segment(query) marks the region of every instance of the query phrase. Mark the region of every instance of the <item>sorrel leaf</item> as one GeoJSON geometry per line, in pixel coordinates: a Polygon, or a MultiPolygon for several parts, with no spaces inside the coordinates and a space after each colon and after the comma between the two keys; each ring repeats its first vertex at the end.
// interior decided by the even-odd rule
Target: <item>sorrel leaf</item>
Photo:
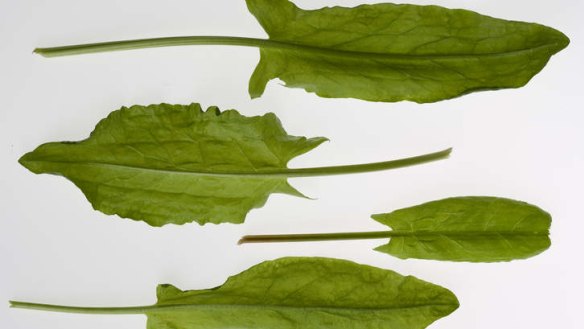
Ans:
{"type": "Polygon", "coordinates": [[[193,221],[200,223],[242,223],[250,209],[261,207],[271,193],[281,193],[299,196],[303,196],[286,181],[288,177],[332,175],[390,169],[446,158],[451,150],[398,160],[368,164],[330,167],[289,169],[285,166],[289,160],[312,149],[327,139],[320,137],[310,139],[288,135],[275,115],[271,113],[256,117],[246,117],[233,110],[222,112],[214,106],[204,112],[197,103],[187,106],[162,104],[147,106],[135,106],[115,111],[99,123],[89,138],[79,142],[60,142],[43,144],[20,159],[20,163],[35,173],[48,173],[61,175],[69,179],[81,189],[94,208],[104,213],[144,221],[153,226],[160,226],[170,223],[181,224],[193,221]]]}
{"type": "Polygon", "coordinates": [[[522,87],[543,68],[551,57],[569,44],[569,39],[559,31],[539,24],[503,20],[481,15],[472,11],[431,6],[384,4],[361,5],[353,8],[337,7],[308,10],[300,9],[288,0],[247,0],[248,8],[269,35],[269,39],[219,36],[190,36],[118,41],[48,48],[37,48],[35,52],[48,57],[154,47],[193,45],[219,45],[260,47],[261,59],[249,82],[249,92],[252,97],[261,97],[269,80],[278,78],[291,87],[299,87],[323,97],[354,98],[372,101],[393,102],[407,100],[422,103],[444,100],[475,91],[522,87]]]}
{"type": "Polygon", "coordinates": [[[390,238],[390,242],[374,249],[403,259],[411,258],[455,261],[480,262],[494,262],[528,258],[543,252],[550,247],[549,230],[552,221],[550,215],[542,209],[524,202],[496,197],[456,197],[434,201],[384,214],[376,214],[371,217],[377,221],[390,227],[392,231],[277,235],[255,235],[243,237],[239,243],[262,242],[279,242],[390,238]]]}
{"type": "Polygon", "coordinates": [[[12,307],[68,312],[88,313],[146,314],[148,318],[147,329],[219,329],[234,328],[267,329],[325,328],[394,329],[421,329],[456,310],[460,304],[453,293],[442,287],[408,276],[403,276],[391,271],[342,260],[322,258],[283,258],[272,261],[266,261],[230,278],[222,285],[213,289],[182,291],[172,285],[159,285],[157,290],[158,302],[151,306],[111,308],[72,307],[18,302],[11,302],[12,307]]]}

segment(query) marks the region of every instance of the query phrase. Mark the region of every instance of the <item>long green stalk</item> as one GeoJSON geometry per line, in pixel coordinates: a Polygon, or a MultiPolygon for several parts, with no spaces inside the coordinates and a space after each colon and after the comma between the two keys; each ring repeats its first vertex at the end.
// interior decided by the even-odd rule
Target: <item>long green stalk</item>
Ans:
{"type": "MultiPolygon", "coordinates": [[[[33,51],[45,57],[55,57],[104,52],[130,50],[148,48],[199,45],[216,45],[239,46],[267,48],[282,49],[298,49],[298,47],[305,48],[306,46],[295,45],[281,42],[262,39],[239,37],[213,36],[186,36],[184,37],[170,37],[130,40],[126,40],[107,42],[84,44],[73,45],[45,48],[38,48],[33,51]]],[[[314,47],[306,47],[318,52],[323,49],[314,47]]]]}
{"type": "Polygon", "coordinates": [[[390,231],[373,231],[371,232],[352,232],[330,233],[297,234],[265,235],[247,235],[242,237],[237,244],[254,243],[291,242],[325,241],[349,240],[364,239],[373,239],[390,238],[400,234],[390,231]]]}
{"type": "MultiPolygon", "coordinates": [[[[418,156],[388,161],[353,165],[335,166],[291,169],[273,170],[268,170],[255,173],[255,175],[272,175],[290,177],[299,177],[322,176],[361,173],[385,170],[393,169],[416,165],[448,158],[452,151],[452,147],[441,151],[418,156]]],[[[249,174],[253,176],[254,172],[249,174]]]]}
{"type": "Polygon", "coordinates": [[[46,304],[15,301],[9,301],[10,307],[15,308],[37,310],[56,312],[91,314],[142,314],[154,308],[154,306],[119,307],[85,307],[69,306],[46,304]]]}

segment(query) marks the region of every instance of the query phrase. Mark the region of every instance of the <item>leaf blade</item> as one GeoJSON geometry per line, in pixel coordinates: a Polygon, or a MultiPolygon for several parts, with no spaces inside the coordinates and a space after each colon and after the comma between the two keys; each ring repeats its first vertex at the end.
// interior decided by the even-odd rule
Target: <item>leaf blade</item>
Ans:
{"type": "Polygon", "coordinates": [[[551,216],[540,208],[520,201],[493,197],[458,197],[434,201],[384,214],[372,215],[373,219],[392,228],[393,236],[388,244],[377,247],[375,250],[404,259],[412,258],[442,260],[478,262],[497,262],[532,257],[546,250],[551,244],[549,237],[549,228],[551,224],[551,216]]]}
{"type": "Polygon", "coordinates": [[[448,290],[412,277],[404,277],[392,271],[384,270],[337,259],[288,257],[262,263],[228,279],[223,285],[213,289],[189,291],[182,291],[170,285],[161,285],[157,290],[158,306],[188,305],[193,304],[210,306],[199,312],[192,308],[188,312],[174,311],[170,314],[163,311],[148,312],[148,329],[177,328],[185,329],[238,327],[245,328],[296,328],[300,326],[310,328],[424,328],[436,320],[453,312],[459,306],[456,297],[448,290]]]}
{"type": "Polygon", "coordinates": [[[307,138],[287,135],[275,115],[269,114],[259,117],[246,118],[235,111],[220,112],[215,106],[204,112],[197,103],[187,106],[162,104],[144,107],[136,106],[115,111],[99,123],[88,139],[78,142],[46,143],[19,159],[21,164],[36,173],[52,173],[64,176],[77,185],[84,193],[95,209],[108,214],[144,221],[153,226],[161,226],[169,223],[182,224],[195,220],[199,223],[243,222],[248,211],[263,205],[271,193],[285,193],[299,196],[298,192],[289,185],[284,177],[210,177],[206,175],[191,175],[192,171],[242,171],[251,172],[264,169],[283,169],[291,158],[306,152],[324,142],[326,138],[307,138]]]}
{"type": "Polygon", "coordinates": [[[250,80],[249,89],[252,98],[261,96],[269,79],[279,78],[291,87],[299,87],[323,97],[346,97],[389,102],[408,100],[420,103],[432,102],[455,97],[474,91],[504,88],[516,88],[524,85],[545,66],[550,57],[568,45],[569,39],[559,31],[537,24],[501,20],[464,10],[453,10],[435,6],[398,5],[390,4],[363,5],[353,8],[335,7],[304,11],[287,0],[247,0],[248,8],[273,40],[302,46],[319,47],[333,52],[338,51],[338,57],[299,50],[260,49],[261,59],[250,80]],[[351,56],[343,57],[343,52],[361,52],[361,57],[351,56]]]}

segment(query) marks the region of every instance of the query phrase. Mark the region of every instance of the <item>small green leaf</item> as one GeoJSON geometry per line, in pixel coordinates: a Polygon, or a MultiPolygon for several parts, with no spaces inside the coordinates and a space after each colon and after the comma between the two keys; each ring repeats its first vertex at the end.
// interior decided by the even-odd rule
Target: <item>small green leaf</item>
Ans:
{"type": "Polygon", "coordinates": [[[310,138],[291,136],[286,133],[277,117],[271,113],[255,117],[246,117],[233,110],[221,112],[214,106],[204,112],[198,104],[187,105],[162,105],[136,106],[115,111],[99,123],[88,139],[78,142],[59,142],[43,144],[20,159],[20,163],[34,173],[46,173],[62,175],[79,187],[96,210],[146,222],[153,226],[161,226],[169,223],[182,224],[193,221],[200,223],[242,223],[250,209],[262,207],[271,193],[282,193],[297,196],[303,195],[287,183],[287,177],[319,176],[383,170],[407,166],[445,158],[450,150],[409,158],[376,163],[330,167],[287,169],[289,160],[314,148],[327,139],[322,137],[310,138]]]}
{"type": "Polygon", "coordinates": [[[269,35],[270,40],[299,46],[297,50],[261,48],[261,59],[250,81],[249,90],[252,97],[261,96],[269,79],[279,78],[290,87],[299,87],[323,97],[348,97],[374,101],[392,102],[406,100],[422,103],[433,102],[480,90],[521,87],[543,68],[551,56],[567,46],[570,40],[559,31],[537,24],[502,20],[463,10],[456,10],[433,6],[383,4],[363,5],[353,8],[336,7],[313,10],[301,10],[288,0],[247,0],[249,9],[269,35]],[[323,49],[320,53],[300,46],[323,49]]]}
{"type": "Polygon", "coordinates": [[[329,329],[422,329],[457,309],[459,304],[453,293],[442,287],[408,276],[403,276],[394,272],[343,260],[323,258],[283,258],[272,261],[266,261],[230,278],[222,285],[213,289],[182,291],[171,285],[159,285],[157,290],[158,302],[152,306],[116,308],[97,308],[48,305],[19,302],[11,302],[12,307],[68,312],[89,313],[146,314],[148,318],[147,329],[222,329],[231,328],[254,329],[295,329],[300,328],[329,329]]]}
{"type": "Polygon", "coordinates": [[[393,229],[389,231],[298,234],[266,235],[250,235],[242,237],[239,243],[322,241],[362,239],[390,239],[389,243],[376,248],[376,250],[404,259],[411,258],[454,261],[483,262],[494,262],[528,258],[543,252],[550,246],[549,229],[551,222],[550,214],[537,207],[520,201],[494,197],[456,197],[426,203],[412,207],[398,210],[390,213],[373,215],[373,219],[393,229]]]}
{"type": "Polygon", "coordinates": [[[404,259],[412,258],[480,262],[489,262],[506,261],[531,257],[544,251],[550,247],[549,230],[551,223],[551,216],[540,208],[523,202],[508,199],[491,197],[456,197],[430,202],[384,214],[372,215],[373,219],[392,228],[393,236],[388,244],[380,246],[376,250],[404,259]]]}

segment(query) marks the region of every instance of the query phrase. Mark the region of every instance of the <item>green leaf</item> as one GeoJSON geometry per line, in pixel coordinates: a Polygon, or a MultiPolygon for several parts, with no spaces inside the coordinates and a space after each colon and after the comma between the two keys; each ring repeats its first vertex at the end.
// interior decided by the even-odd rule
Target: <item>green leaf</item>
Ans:
{"type": "Polygon", "coordinates": [[[372,218],[390,227],[391,231],[298,234],[268,235],[250,235],[242,237],[240,243],[321,241],[332,240],[367,239],[390,239],[389,243],[374,249],[404,259],[411,258],[454,261],[483,262],[494,262],[528,258],[543,252],[550,246],[549,229],[551,222],[550,214],[537,207],[520,201],[494,197],[456,197],[426,203],[384,214],[373,215],[372,218]]]}
{"type": "Polygon", "coordinates": [[[290,87],[299,87],[323,97],[348,97],[374,101],[392,102],[406,100],[422,103],[433,102],[480,90],[522,87],[545,66],[551,56],[567,46],[570,40],[559,31],[537,24],[501,20],[465,10],[455,10],[434,6],[383,4],[363,5],[353,8],[335,7],[316,10],[301,10],[288,0],[246,0],[249,8],[273,41],[329,50],[320,53],[303,49],[261,49],[261,59],[250,81],[249,90],[252,97],[261,96],[269,79],[279,78],[290,87]]]}
{"type": "Polygon", "coordinates": [[[272,261],[264,262],[228,279],[223,285],[212,289],[182,291],[171,285],[159,285],[157,291],[158,301],[154,306],[119,308],[91,308],[48,305],[19,302],[11,302],[12,307],[80,313],[145,313],[148,317],[147,329],[215,329],[234,328],[267,329],[327,328],[392,329],[424,329],[436,320],[448,315],[458,308],[459,304],[453,293],[446,289],[410,276],[405,277],[394,272],[343,260],[320,258],[282,258],[272,261]]]}
{"type": "Polygon", "coordinates": [[[286,86],[302,88],[323,97],[354,98],[372,101],[394,102],[406,100],[421,103],[434,102],[455,97],[475,91],[522,87],[546,65],[550,57],[567,46],[570,40],[559,31],[539,24],[503,20],[481,15],[472,11],[431,6],[384,4],[362,5],[354,8],[336,7],[313,10],[302,10],[287,0],[246,0],[249,9],[269,35],[269,39],[221,36],[192,36],[129,40],[35,49],[36,53],[49,57],[156,47],[195,45],[220,45],[256,47],[260,48],[261,59],[249,82],[249,92],[252,98],[262,96],[268,81],[277,78],[285,82],[286,86]]]}
{"type": "Polygon", "coordinates": [[[390,226],[394,234],[389,243],[375,249],[403,259],[412,258],[478,262],[489,262],[506,261],[531,257],[544,251],[550,247],[549,230],[551,223],[551,216],[540,208],[523,202],[508,199],[491,197],[456,197],[430,202],[384,214],[373,215],[372,218],[383,224],[390,226]]]}
{"type": "Polygon", "coordinates": [[[79,187],[96,210],[146,222],[154,227],[170,223],[181,224],[193,221],[200,223],[242,223],[250,209],[262,207],[271,193],[281,193],[298,196],[303,195],[288,184],[287,177],[317,176],[383,170],[418,164],[447,157],[451,150],[410,158],[369,164],[329,167],[289,169],[286,166],[289,160],[314,148],[327,139],[322,137],[310,138],[291,136],[286,133],[277,117],[271,113],[256,117],[246,117],[233,110],[222,112],[211,106],[205,113],[197,103],[186,106],[162,104],[147,106],[135,106],[115,111],[99,123],[89,138],[79,142],[60,142],[43,144],[20,159],[20,163],[34,173],[48,173],[62,175],[79,187]]]}

